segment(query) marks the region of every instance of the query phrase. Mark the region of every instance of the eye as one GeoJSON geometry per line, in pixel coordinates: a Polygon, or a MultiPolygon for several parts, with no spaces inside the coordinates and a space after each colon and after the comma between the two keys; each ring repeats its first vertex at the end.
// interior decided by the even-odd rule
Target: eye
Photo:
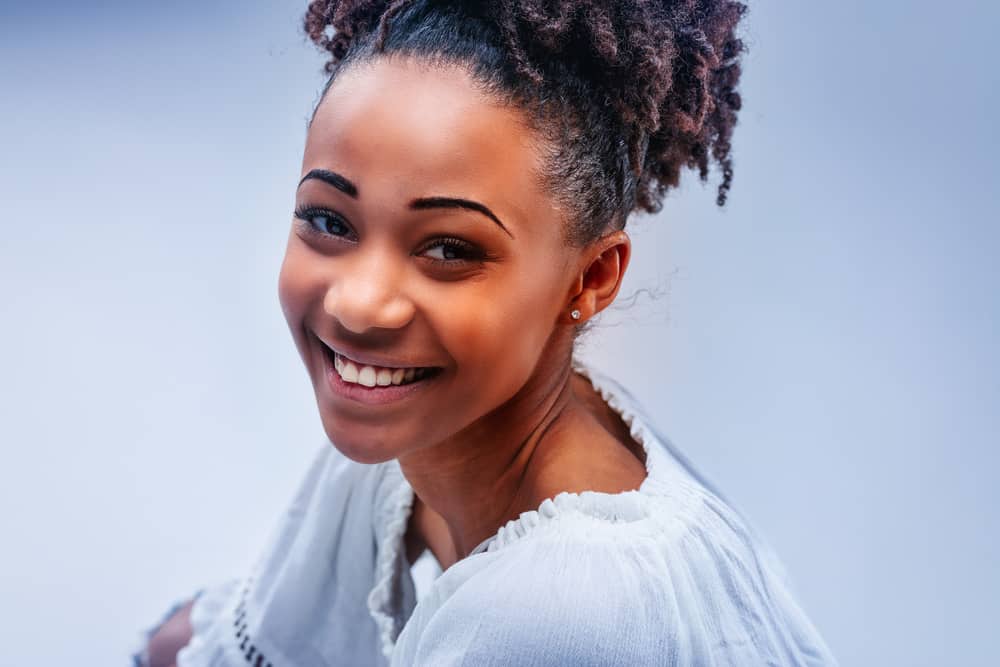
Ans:
{"type": "Polygon", "coordinates": [[[340,215],[327,210],[305,207],[296,210],[294,216],[303,222],[307,230],[311,233],[337,237],[344,237],[351,234],[351,229],[340,215]]]}
{"type": "Polygon", "coordinates": [[[468,242],[453,238],[445,238],[436,240],[425,246],[419,254],[436,262],[450,262],[457,263],[482,261],[485,257],[485,253],[476,246],[468,242]]]}

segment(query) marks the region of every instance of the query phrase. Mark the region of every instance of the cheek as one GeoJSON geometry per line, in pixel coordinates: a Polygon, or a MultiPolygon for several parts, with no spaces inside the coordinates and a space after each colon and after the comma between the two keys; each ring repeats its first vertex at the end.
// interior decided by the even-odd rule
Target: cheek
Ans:
{"type": "Polygon", "coordinates": [[[502,377],[513,383],[526,381],[553,329],[561,290],[553,284],[558,281],[556,275],[546,275],[520,268],[513,268],[486,280],[461,298],[440,299],[438,303],[448,305],[435,308],[435,328],[455,362],[460,374],[473,377],[490,377],[492,385],[503,384],[502,377]]]}
{"type": "Polygon", "coordinates": [[[295,340],[301,351],[305,342],[302,325],[311,303],[316,294],[322,292],[322,285],[312,268],[314,263],[293,237],[289,242],[278,276],[278,297],[281,309],[295,340]]]}
{"type": "Polygon", "coordinates": [[[296,262],[290,247],[286,252],[278,277],[278,296],[281,309],[290,326],[300,313],[300,305],[302,289],[301,280],[301,273],[296,270],[296,262]]]}

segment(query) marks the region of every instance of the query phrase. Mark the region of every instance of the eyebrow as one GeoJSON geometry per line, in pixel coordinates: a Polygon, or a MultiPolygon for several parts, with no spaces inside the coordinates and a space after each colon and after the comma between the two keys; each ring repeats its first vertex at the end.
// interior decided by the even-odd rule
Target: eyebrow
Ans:
{"type": "Polygon", "coordinates": [[[478,202],[462,198],[446,197],[426,197],[416,199],[410,202],[410,208],[416,210],[423,210],[437,208],[461,208],[477,212],[489,218],[508,234],[511,238],[515,238],[509,230],[489,208],[478,202]]]}
{"type": "MultiPolygon", "coordinates": [[[[461,208],[477,212],[489,218],[513,239],[515,237],[496,215],[486,206],[478,202],[462,198],[435,196],[415,199],[410,202],[409,207],[415,210],[424,210],[438,208],[461,208]]],[[[348,179],[340,174],[326,169],[311,169],[299,182],[300,187],[306,180],[315,179],[324,182],[353,198],[358,199],[358,187],[348,179]]]]}
{"type": "Polygon", "coordinates": [[[324,182],[330,185],[351,197],[356,199],[358,196],[358,189],[356,185],[343,176],[333,171],[322,169],[312,169],[299,181],[299,187],[306,181],[312,179],[316,179],[324,182]]]}

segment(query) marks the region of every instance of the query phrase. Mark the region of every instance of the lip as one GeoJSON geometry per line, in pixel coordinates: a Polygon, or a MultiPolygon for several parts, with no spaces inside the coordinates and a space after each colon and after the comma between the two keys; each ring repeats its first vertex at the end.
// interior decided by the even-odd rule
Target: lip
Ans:
{"type": "Polygon", "coordinates": [[[425,378],[403,385],[391,385],[368,387],[355,383],[348,383],[343,380],[333,366],[331,355],[328,349],[324,349],[325,345],[321,341],[320,346],[325,384],[334,396],[367,405],[382,405],[394,403],[404,400],[421,391],[436,380],[438,374],[433,374],[425,378]]]}
{"type": "Polygon", "coordinates": [[[331,345],[314,334],[318,344],[321,348],[321,352],[326,355],[328,350],[323,348],[327,348],[348,359],[358,364],[392,368],[426,368],[437,367],[433,364],[420,364],[405,360],[376,355],[351,349],[343,344],[331,345]]]}

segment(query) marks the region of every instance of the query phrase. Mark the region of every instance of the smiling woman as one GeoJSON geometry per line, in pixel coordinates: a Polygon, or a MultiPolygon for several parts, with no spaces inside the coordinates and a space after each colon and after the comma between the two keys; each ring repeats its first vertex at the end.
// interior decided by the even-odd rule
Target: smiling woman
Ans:
{"type": "Polygon", "coordinates": [[[728,141],[737,116],[740,43],[734,34],[745,7],[737,2],[342,2],[317,0],[308,7],[306,32],[330,54],[328,83],[310,122],[291,228],[278,284],[281,306],[315,391],[318,411],[328,440],[251,574],[205,590],[154,630],[141,662],[187,666],[262,665],[540,665],[833,664],[830,653],[789,590],[779,562],[736,511],[687,464],[623,388],[573,358],[574,342],[582,327],[615,300],[632,251],[624,223],[634,210],[653,211],[687,165],[708,176],[710,158],[721,166],[720,205],[732,180],[728,141]],[[424,553],[443,570],[419,601],[409,567],[424,553]]]}

